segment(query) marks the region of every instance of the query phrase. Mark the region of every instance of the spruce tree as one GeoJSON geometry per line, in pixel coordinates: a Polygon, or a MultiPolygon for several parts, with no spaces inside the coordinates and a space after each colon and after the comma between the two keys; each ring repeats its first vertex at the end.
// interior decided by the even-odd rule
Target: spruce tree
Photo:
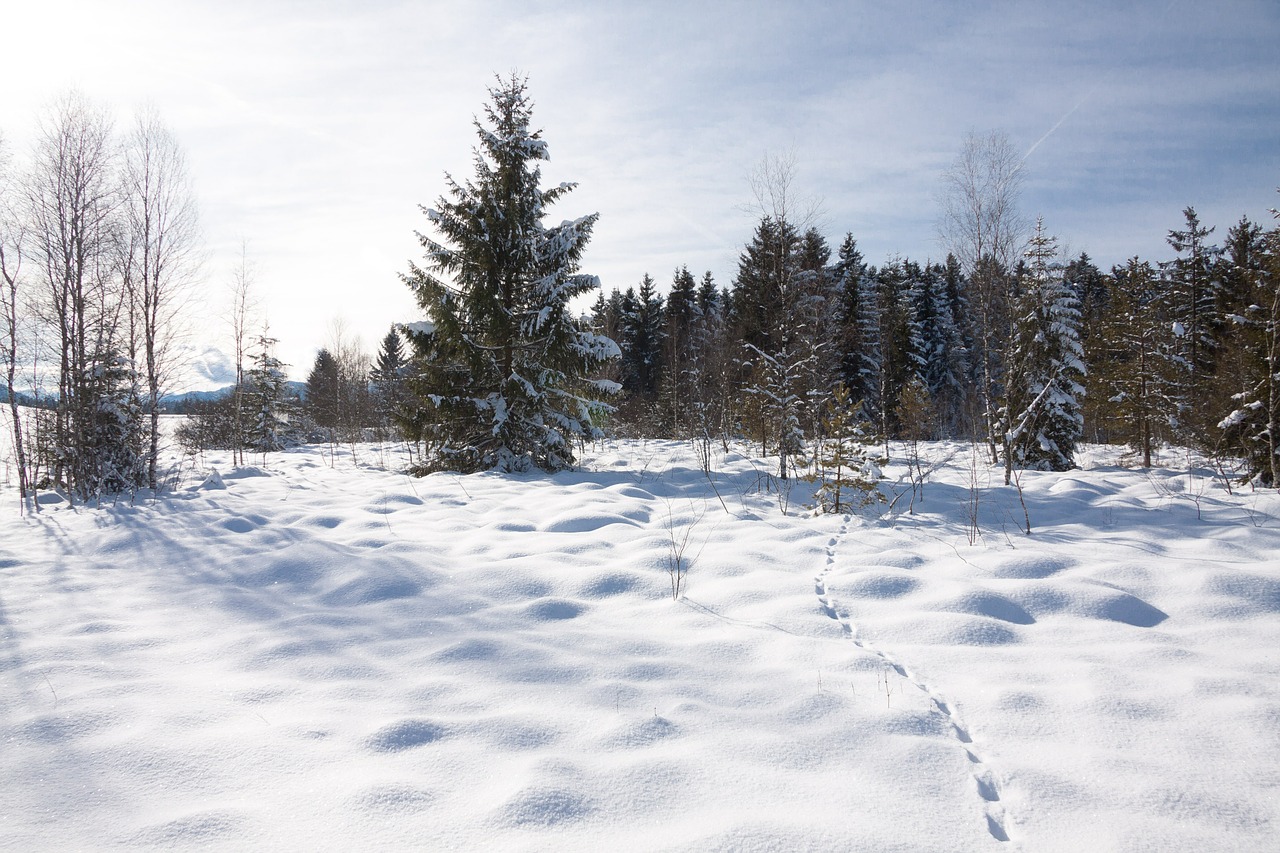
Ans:
{"type": "Polygon", "coordinates": [[[1006,484],[1014,467],[1061,471],[1074,467],[1073,454],[1082,430],[1080,399],[1085,371],[1079,337],[1080,314],[1078,300],[1063,279],[1061,266],[1054,262],[1057,249],[1056,239],[1044,234],[1042,219],[1038,221],[1026,253],[1026,269],[1020,281],[1020,294],[1015,303],[1014,341],[1009,360],[1003,416],[1006,484]]]}
{"type": "Polygon", "coordinates": [[[304,412],[314,424],[326,433],[326,440],[331,440],[338,425],[341,384],[339,364],[327,347],[318,352],[306,382],[304,412]]]}
{"type": "Polygon", "coordinates": [[[786,332],[795,321],[796,296],[797,250],[801,241],[791,223],[766,216],[759,224],[752,239],[740,257],[738,272],[733,284],[731,308],[736,336],[745,344],[771,354],[781,349],[786,332]]]}
{"type": "Polygon", "coordinates": [[[620,354],[614,341],[580,327],[569,308],[572,300],[600,287],[597,277],[579,272],[579,264],[597,218],[597,213],[549,227],[542,223],[548,207],[575,188],[573,183],[542,190],[539,162],[548,159],[547,145],[530,124],[532,111],[525,80],[513,75],[490,88],[484,122],[474,121],[480,144],[474,156],[475,178],[462,185],[447,177],[449,190],[434,210],[424,209],[440,240],[418,234],[426,253],[426,269],[413,265],[403,278],[430,321],[408,331],[420,368],[413,382],[418,410],[416,421],[436,457],[424,469],[561,470],[575,463],[574,441],[600,434],[598,423],[613,383],[588,377],[604,362],[620,354]]]}
{"type": "Polygon", "coordinates": [[[823,407],[823,430],[825,439],[816,451],[817,479],[821,483],[815,495],[819,510],[826,513],[842,513],[866,506],[878,500],[884,502],[884,495],[877,489],[878,469],[868,457],[864,445],[869,439],[856,413],[856,402],[843,384],[838,384],[823,407]]]}
{"type": "Polygon", "coordinates": [[[1193,206],[1183,211],[1186,222],[1185,230],[1170,230],[1166,241],[1180,257],[1162,265],[1167,283],[1166,296],[1173,321],[1180,327],[1181,348],[1194,377],[1202,377],[1211,372],[1221,318],[1218,314],[1218,296],[1222,286],[1217,274],[1216,262],[1222,253],[1221,249],[1206,242],[1215,229],[1202,226],[1193,206]]]}
{"type": "Polygon", "coordinates": [[[954,323],[944,269],[935,265],[925,265],[913,278],[907,294],[911,307],[915,350],[920,384],[927,393],[929,404],[926,413],[929,424],[921,424],[932,437],[952,434],[960,418],[966,368],[962,341],[954,323]]]}
{"type": "Polygon", "coordinates": [[[1186,222],[1185,230],[1170,230],[1166,241],[1179,255],[1175,260],[1161,264],[1165,281],[1165,309],[1177,339],[1176,354],[1183,373],[1176,382],[1182,391],[1179,403],[1176,424],[1180,440],[1210,447],[1214,442],[1215,425],[1221,415],[1203,403],[1217,391],[1215,376],[1223,328],[1223,318],[1219,312],[1221,286],[1219,263],[1221,249],[1206,242],[1215,229],[1202,226],[1194,208],[1188,207],[1183,211],[1186,222]]]}
{"type": "Polygon", "coordinates": [[[370,377],[375,397],[375,409],[382,426],[394,425],[402,417],[407,400],[405,386],[408,365],[402,335],[393,325],[383,340],[370,377]]]}
{"type": "Polygon", "coordinates": [[[847,234],[839,249],[834,273],[839,303],[836,309],[836,321],[838,329],[837,348],[839,356],[841,383],[845,386],[856,409],[857,416],[867,420],[874,420],[879,410],[878,379],[881,366],[879,292],[877,275],[869,272],[852,234],[847,234]]]}
{"type": "Polygon", "coordinates": [[[638,293],[629,287],[624,295],[620,329],[622,338],[624,387],[628,392],[650,402],[656,397],[662,365],[662,353],[664,333],[663,301],[651,276],[644,274],[638,293]]]}
{"type": "Polygon", "coordinates": [[[1140,455],[1142,467],[1150,467],[1156,444],[1167,437],[1175,406],[1171,384],[1170,336],[1160,300],[1156,275],[1150,264],[1133,257],[1123,266],[1113,268],[1110,308],[1090,338],[1089,389],[1098,399],[1093,402],[1098,415],[1095,428],[1102,430],[1109,440],[1126,442],[1140,455]]]}
{"type": "Polygon", "coordinates": [[[695,358],[693,337],[697,315],[697,283],[686,266],[676,270],[663,313],[663,345],[661,391],[664,432],[673,437],[685,437],[688,404],[690,400],[690,383],[695,358]]]}
{"type": "Polygon", "coordinates": [[[875,396],[878,404],[879,431],[886,442],[900,435],[899,401],[903,390],[919,370],[919,365],[910,305],[908,298],[909,275],[914,264],[895,259],[881,267],[876,276],[879,292],[879,333],[878,348],[880,359],[875,396]]]}
{"type": "Polygon", "coordinates": [[[290,423],[290,405],[287,398],[285,365],[273,353],[277,340],[264,333],[257,338],[257,351],[251,355],[252,366],[245,374],[251,423],[247,442],[251,449],[263,453],[284,449],[293,439],[290,423]]]}
{"type": "Polygon", "coordinates": [[[1233,408],[1217,425],[1223,432],[1225,450],[1243,457],[1248,467],[1248,475],[1269,486],[1280,486],[1280,340],[1280,227],[1259,236],[1249,267],[1247,307],[1233,314],[1241,357],[1235,366],[1238,372],[1236,382],[1244,387],[1232,397],[1233,408]]]}

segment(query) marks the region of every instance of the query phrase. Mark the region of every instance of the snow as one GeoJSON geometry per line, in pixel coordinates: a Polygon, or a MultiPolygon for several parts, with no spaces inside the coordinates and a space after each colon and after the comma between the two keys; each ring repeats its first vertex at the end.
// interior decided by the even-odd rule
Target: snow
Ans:
{"type": "Polygon", "coordinates": [[[435,333],[436,325],[430,321],[423,320],[419,321],[415,321],[403,324],[405,328],[412,332],[425,335],[430,335],[435,333]]]}
{"type": "MultiPolygon", "coordinates": [[[[1226,492],[1206,467],[1119,468],[1117,449],[1089,447],[1078,458],[1084,470],[1021,475],[1034,535],[1022,535],[1018,494],[964,444],[921,444],[934,472],[914,513],[814,516],[803,509],[804,482],[780,495],[768,474],[777,464],[738,447],[716,456],[708,479],[688,445],[651,441],[588,445],[581,470],[554,475],[404,476],[393,471],[406,460],[393,447],[309,448],[254,457],[250,469],[209,453],[173,494],[85,509],[57,501],[20,516],[11,483],[0,494],[0,850],[356,850],[1216,850],[1273,848],[1280,799],[1280,499],[1273,492],[1226,492]],[[673,602],[668,571],[675,556],[687,570],[684,597],[673,602]]],[[[902,491],[902,447],[894,445],[885,492],[902,491]]]]}

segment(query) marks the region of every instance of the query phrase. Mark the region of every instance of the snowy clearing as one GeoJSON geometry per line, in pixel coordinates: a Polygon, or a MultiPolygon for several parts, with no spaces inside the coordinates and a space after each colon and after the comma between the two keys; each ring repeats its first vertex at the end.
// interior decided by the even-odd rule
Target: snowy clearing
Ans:
{"type": "MultiPolygon", "coordinates": [[[[1087,448],[1079,472],[1022,475],[1034,535],[1024,536],[1018,495],[961,443],[923,446],[936,470],[915,513],[808,516],[800,486],[789,503],[767,489],[770,464],[738,451],[718,455],[709,480],[686,444],[626,441],[589,448],[581,471],[550,476],[407,477],[387,470],[403,460],[368,445],[330,457],[327,447],[275,454],[237,471],[218,453],[204,461],[221,476],[193,479],[160,500],[83,509],[56,502],[20,517],[12,488],[0,489],[0,849],[59,849],[948,850],[1248,850],[1274,847],[1280,805],[1280,496],[1225,489],[1204,469],[1122,469],[1113,448],[1087,448]],[[682,599],[673,602],[669,569],[676,555],[687,568],[682,599]]],[[[886,491],[905,470],[900,457],[886,469],[886,491]]]]}

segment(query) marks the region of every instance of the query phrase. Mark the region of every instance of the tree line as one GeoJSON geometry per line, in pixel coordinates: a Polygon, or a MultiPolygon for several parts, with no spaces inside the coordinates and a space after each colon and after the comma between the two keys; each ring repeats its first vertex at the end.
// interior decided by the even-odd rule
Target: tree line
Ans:
{"type": "MultiPolygon", "coordinates": [[[[694,440],[709,466],[712,445],[746,437],[777,458],[779,477],[816,466],[856,472],[865,459],[859,448],[881,441],[963,438],[985,445],[1008,479],[1021,469],[1068,470],[1080,441],[1128,443],[1143,466],[1166,441],[1248,461],[1248,477],[1276,485],[1280,297],[1280,230],[1241,218],[1218,243],[1190,206],[1167,235],[1168,256],[1100,269],[1085,253],[1066,259],[1041,219],[1029,225],[1018,212],[1023,163],[1003,134],[970,135],[943,180],[942,261],[894,257],[876,267],[863,258],[853,233],[831,246],[793,190],[794,163],[768,157],[750,184],[761,214],[728,285],[680,266],[665,289],[646,273],[636,285],[607,292],[579,267],[597,215],[544,225],[544,217],[575,185],[542,188],[539,164],[548,157],[523,78],[497,78],[477,129],[476,175],[460,183],[447,176],[447,192],[426,213],[430,234],[419,234],[426,258],[402,276],[428,319],[392,325],[374,359],[337,327],[315,358],[301,398],[291,393],[267,329],[252,334],[251,266],[243,254],[231,288],[236,381],[226,398],[191,404],[177,439],[187,450],[230,448],[236,461],[303,441],[348,442],[397,435],[418,451],[415,470],[555,470],[573,465],[582,442],[608,433],[694,440]]],[[[159,398],[177,368],[183,308],[198,265],[196,212],[180,146],[152,113],[117,135],[106,112],[70,95],[48,112],[26,171],[0,157],[0,271],[3,275],[3,354],[21,489],[58,486],[76,499],[158,485],[159,398]],[[56,382],[52,406],[22,415],[14,393],[21,368],[35,389],[56,382]]]]}
{"type": "Polygon", "coordinates": [[[590,314],[589,327],[618,341],[622,354],[609,373],[623,388],[613,426],[629,434],[681,438],[748,436],[782,459],[823,438],[823,414],[841,388],[868,434],[884,439],[972,438],[985,443],[1010,476],[1015,469],[1069,470],[1078,441],[1129,444],[1144,467],[1163,441],[1196,447],[1216,456],[1245,458],[1250,476],[1276,484],[1277,330],[1280,284],[1280,231],[1241,218],[1218,245],[1191,206],[1167,236],[1169,255],[1153,262],[1135,257],[1104,272],[1084,253],[1065,259],[1039,219],[1027,234],[1015,213],[1017,170],[1003,137],[973,138],[949,174],[953,218],[943,230],[951,249],[940,262],[894,258],[878,267],[867,264],[850,233],[834,251],[816,227],[798,228],[783,214],[762,216],[728,287],[718,288],[709,271],[698,280],[685,266],[676,270],[665,296],[647,273],[636,286],[600,294],[590,314]],[[996,188],[1003,198],[969,198],[996,188]]]}

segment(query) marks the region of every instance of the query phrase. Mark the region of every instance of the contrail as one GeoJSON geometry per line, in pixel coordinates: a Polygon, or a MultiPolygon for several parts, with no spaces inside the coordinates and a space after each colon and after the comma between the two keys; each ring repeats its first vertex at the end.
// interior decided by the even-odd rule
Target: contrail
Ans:
{"type": "MultiPolygon", "coordinates": [[[[1023,157],[1023,161],[1029,158],[1040,145],[1050,136],[1088,100],[1101,87],[1103,80],[1096,84],[1044,134],[1030,147],[1023,157]]],[[[1143,34],[1134,45],[1131,53],[1137,53],[1151,38],[1154,32],[1153,28],[1143,28],[1143,34]]],[[[1179,0],[1169,0],[1163,12],[1157,17],[1158,21],[1167,19],[1170,11],[1179,0]]]]}
{"type": "Polygon", "coordinates": [[[1095,85],[1043,135],[1027,150],[1023,157],[1023,161],[1027,160],[1042,143],[1050,136],[1090,98],[1094,95],[1101,83],[1095,85]]]}

